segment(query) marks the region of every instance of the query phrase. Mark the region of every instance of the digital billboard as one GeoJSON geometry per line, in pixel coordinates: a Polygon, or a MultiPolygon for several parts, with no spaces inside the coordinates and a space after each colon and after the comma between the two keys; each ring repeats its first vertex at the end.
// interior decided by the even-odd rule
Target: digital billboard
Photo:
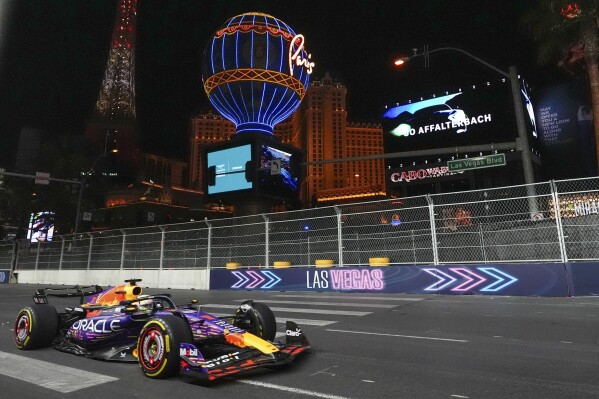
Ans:
{"type": "Polygon", "coordinates": [[[207,190],[207,195],[253,189],[253,182],[246,179],[246,167],[252,160],[252,144],[245,144],[238,146],[207,151],[207,165],[208,175],[213,174],[214,178],[212,182],[208,181],[207,190]]]}
{"type": "Polygon", "coordinates": [[[52,241],[55,225],[55,212],[44,211],[42,212],[32,213],[30,218],[27,237],[32,243],[39,242],[48,242],[52,241]]]}
{"type": "Polygon", "coordinates": [[[261,190],[286,197],[297,195],[299,177],[295,174],[291,167],[292,159],[292,153],[274,147],[270,145],[262,144],[260,158],[260,186],[261,190]],[[272,165],[273,161],[277,161],[280,166],[278,173],[273,174],[272,169],[272,165]]]}
{"type": "Polygon", "coordinates": [[[382,116],[385,152],[388,153],[450,147],[513,141],[517,136],[517,129],[513,110],[514,108],[509,79],[502,79],[496,82],[472,85],[426,99],[422,98],[418,100],[387,107],[382,116]]]}

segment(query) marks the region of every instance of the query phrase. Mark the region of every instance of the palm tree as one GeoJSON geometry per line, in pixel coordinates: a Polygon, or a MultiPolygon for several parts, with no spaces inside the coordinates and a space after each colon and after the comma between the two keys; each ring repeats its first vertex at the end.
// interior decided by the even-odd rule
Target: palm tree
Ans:
{"type": "Polygon", "coordinates": [[[598,33],[599,11],[599,0],[562,1],[550,0],[538,0],[538,6],[523,18],[523,22],[538,44],[538,61],[543,64],[556,59],[564,66],[579,60],[583,63],[589,82],[593,113],[596,157],[599,165],[599,37],[598,33]]]}

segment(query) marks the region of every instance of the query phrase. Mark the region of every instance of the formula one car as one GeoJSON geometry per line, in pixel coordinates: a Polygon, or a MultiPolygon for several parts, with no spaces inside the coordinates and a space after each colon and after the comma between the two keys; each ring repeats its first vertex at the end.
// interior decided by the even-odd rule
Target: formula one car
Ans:
{"type": "Polygon", "coordinates": [[[233,316],[219,317],[203,312],[195,299],[186,305],[175,305],[169,294],[143,295],[141,287],[136,284],[140,280],[130,279],[124,284],[105,290],[98,286],[38,289],[34,294],[34,305],[25,307],[19,312],[15,322],[14,335],[15,344],[20,349],[26,350],[50,346],[58,350],[97,359],[112,361],[138,362],[144,374],[151,378],[163,378],[179,374],[189,375],[204,381],[211,381],[218,378],[263,367],[277,366],[289,363],[298,355],[310,349],[310,344],[297,324],[287,320],[285,342],[275,342],[276,324],[274,315],[267,305],[249,300],[242,303],[233,316]],[[48,296],[80,297],[79,306],[65,308],[65,312],[57,312],[54,306],[48,303],[48,296]]]}

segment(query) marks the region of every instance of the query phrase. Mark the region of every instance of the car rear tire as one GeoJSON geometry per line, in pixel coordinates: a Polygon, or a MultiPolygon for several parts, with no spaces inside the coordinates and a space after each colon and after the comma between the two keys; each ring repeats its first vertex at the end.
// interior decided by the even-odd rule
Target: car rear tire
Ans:
{"type": "Polygon", "coordinates": [[[46,304],[39,304],[32,306],[28,306],[24,308],[19,312],[15,322],[14,331],[14,338],[15,344],[19,349],[26,350],[41,348],[49,346],[57,335],[58,327],[58,317],[56,309],[52,305],[46,304]]]}
{"type": "Polygon", "coordinates": [[[150,378],[166,378],[178,374],[180,369],[179,350],[181,343],[192,343],[193,339],[191,331],[188,324],[183,318],[174,315],[152,319],[145,324],[141,331],[138,339],[137,348],[138,362],[144,374],[150,378]]]}
{"type": "Polygon", "coordinates": [[[276,334],[276,321],[273,311],[266,305],[259,302],[247,302],[238,308],[236,312],[233,324],[238,327],[242,328],[263,339],[273,341],[276,334]]]}

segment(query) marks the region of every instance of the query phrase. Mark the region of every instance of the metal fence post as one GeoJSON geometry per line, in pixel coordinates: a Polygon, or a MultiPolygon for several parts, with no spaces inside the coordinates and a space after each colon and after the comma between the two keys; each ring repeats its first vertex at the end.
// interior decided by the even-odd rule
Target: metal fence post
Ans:
{"type": "Polygon", "coordinates": [[[566,263],[568,260],[565,242],[565,236],[562,222],[560,205],[559,204],[559,198],[556,185],[554,180],[550,180],[551,193],[554,204],[556,219],[556,225],[557,231],[560,250],[560,255],[562,263],[566,263]]]}
{"type": "Polygon", "coordinates": [[[120,229],[120,233],[121,232],[123,237],[122,240],[121,254],[120,265],[119,270],[123,271],[124,265],[125,250],[126,244],[126,231],[122,229],[120,229]]]}
{"type": "Polygon", "coordinates": [[[268,268],[270,264],[269,261],[269,254],[270,250],[269,239],[269,219],[267,215],[263,214],[261,215],[265,222],[265,267],[268,268]]]}
{"type": "Polygon", "coordinates": [[[207,249],[207,261],[206,266],[208,271],[210,270],[211,266],[211,251],[212,231],[212,225],[206,218],[204,221],[208,228],[207,249]]]}
{"type": "Polygon", "coordinates": [[[431,231],[431,235],[433,255],[433,261],[434,265],[438,265],[439,263],[438,247],[436,231],[436,227],[434,209],[434,205],[431,197],[427,194],[425,197],[428,204],[429,210],[429,215],[431,231]]]}
{"type": "Polygon", "coordinates": [[[93,236],[91,233],[87,233],[90,238],[88,256],[88,258],[86,270],[88,271],[90,270],[92,253],[93,241],[93,236]]]}
{"type": "Polygon", "coordinates": [[[61,249],[59,261],[58,270],[61,271],[62,267],[64,252],[65,245],[65,241],[64,237],[60,236],[59,238],[61,239],[61,249]]]}
{"type": "Polygon", "coordinates": [[[159,267],[159,271],[163,270],[164,255],[165,241],[165,233],[166,229],[165,226],[160,225],[162,226],[158,226],[161,231],[161,239],[160,248],[159,267]]]}
{"type": "Polygon", "coordinates": [[[334,208],[337,215],[337,224],[338,246],[338,266],[341,267],[344,265],[343,260],[343,251],[342,228],[342,213],[340,209],[337,205],[334,205],[334,208]]]}
{"type": "Polygon", "coordinates": [[[33,270],[37,271],[38,269],[39,260],[41,249],[41,241],[38,241],[37,244],[37,252],[36,254],[35,269],[33,270]]]}

